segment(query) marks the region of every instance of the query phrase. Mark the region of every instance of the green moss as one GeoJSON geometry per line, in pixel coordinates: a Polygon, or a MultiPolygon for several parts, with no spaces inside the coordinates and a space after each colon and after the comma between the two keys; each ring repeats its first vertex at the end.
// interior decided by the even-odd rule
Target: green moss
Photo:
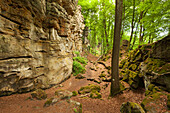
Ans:
{"type": "Polygon", "coordinates": [[[0,91],[0,96],[8,96],[12,94],[14,92],[8,91],[0,91]]]}
{"type": "Polygon", "coordinates": [[[110,54],[109,56],[106,56],[106,60],[109,60],[107,59],[111,58],[110,54]]]}
{"type": "Polygon", "coordinates": [[[150,84],[148,87],[148,90],[151,91],[152,91],[155,86],[154,84],[150,84]]]}
{"type": "Polygon", "coordinates": [[[79,73],[83,73],[81,74],[85,73],[86,69],[85,71],[85,65],[87,65],[88,60],[87,59],[83,57],[77,56],[78,57],[73,57],[73,75],[75,76],[79,74],[79,73]]]}
{"type": "Polygon", "coordinates": [[[90,94],[90,98],[98,99],[102,97],[100,93],[98,91],[94,90],[92,90],[90,94]]]}
{"type": "Polygon", "coordinates": [[[127,103],[123,103],[120,109],[121,113],[145,113],[145,112],[141,106],[139,104],[131,102],[125,102],[127,103]]]}
{"type": "Polygon", "coordinates": [[[73,108],[74,113],[82,113],[82,104],[79,104],[81,105],[77,108],[73,108]],[[78,110],[77,111],[77,109],[78,109],[78,110]]]}
{"type": "Polygon", "coordinates": [[[58,89],[55,91],[55,95],[59,96],[61,94],[59,93],[65,91],[62,89],[58,89]]]}
{"type": "Polygon", "coordinates": [[[125,59],[124,59],[120,62],[119,67],[119,68],[123,68],[124,64],[128,61],[125,59]]]}
{"type": "Polygon", "coordinates": [[[125,69],[123,70],[128,69],[130,63],[128,62],[126,62],[123,67],[122,69],[125,69]]]}
{"type": "Polygon", "coordinates": [[[85,78],[82,74],[78,74],[78,76],[77,74],[75,78],[78,79],[84,79],[85,78]]]}
{"type": "Polygon", "coordinates": [[[167,63],[164,65],[160,68],[159,67],[159,72],[157,73],[161,74],[165,73],[170,72],[170,63],[167,63]]]}
{"type": "Polygon", "coordinates": [[[109,66],[105,68],[109,69],[107,70],[111,70],[111,66],[109,66]]]}
{"type": "Polygon", "coordinates": [[[102,77],[101,76],[102,81],[106,81],[107,79],[108,78],[102,77]]]}
{"type": "Polygon", "coordinates": [[[142,55],[140,54],[137,56],[136,56],[135,60],[132,60],[135,62],[143,60],[142,59],[142,55]]]}
{"type": "Polygon", "coordinates": [[[147,96],[153,94],[152,91],[148,90],[145,91],[145,96],[147,96]]]}
{"type": "Polygon", "coordinates": [[[71,92],[73,93],[73,96],[77,96],[79,94],[75,91],[71,92]]]}
{"type": "Polygon", "coordinates": [[[153,94],[161,91],[162,90],[153,84],[151,84],[148,86],[148,90],[145,91],[145,95],[147,96],[148,95],[153,95],[153,94]]]}
{"type": "Polygon", "coordinates": [[[121,74],[123,75],[123,79],[121,80],[127,81],[129,78],[130,70],[126,69],[124,74],[123,71],[121,74]]]}
{"type": "Polygon", "coordinates": [[[133,80],[138,81],[139,78],[138,73],[134,72],[135,71],[130,71],[129,78],[131,78],[133,80]]]}
{"type": "Polygon", "coordinates": [[[54,98],[51,98],[47,99],[48,100],[44,103],[44,107],[47,107],[51,105],[54,98]]]}
{"type": "Polygon", "coordinates": [[[120,82],[120,91],[124,91],[126,89],[124,85],[120,82]]]}
{"type": "Polygon", "coordinates": [[[88,60],[86,58],[82,57],[74,57],[73,60],[76,61],[81,62],[79,63],[87,65],[88,60]]]}
{"type": "Polygon", "coordinates": [[[78,91],[81,95],[82,94],[90,93],[90,98],[101,98],[101,94],[99,93],[101,89],[100,90],[100,86],[92,84],[90,84],[90,85],[79,88],[81,89],[78,91]]]}
{"type": "Polygon", "coordinates": [[[101,89],[100,86],[92,84],[91,84],[87,86],[85,86],[80,88],[78,92],[81,94],[84,94],[89,93],[95,90],[95,91],[100,92],[101,89]]]}
{"type": "Polygon", "coordinates": [[[144,61],[150,56],[147,54],[143,56],[142,60],[144,61]]]}
{"type": "Polygon", "coordinates": [[[109,69],[107,72],[109,75],[111,74],[109,69]]]}
{"type": "Polygon", "coordinates": [[[130,69],[134,71],[137,69],[137,65],[136,64],[132,64],[129,66],[129,70],[130,69]]]}
{"type": "Polygon", "coordinates": [[[75,54],[78,56],[76,57],[80,57],[80,52],[78,51],[74,51],[74,55],[75,54]]]}
{"type": "MultiPolygon", "coordinates": [[[[142,106],[146,106],[147,104],[155,102],[154,103],[159,99],[160,99],[160,96],[164,95],[164,94],[160,92],[156,92],[158,93],[155,93],[151,95],[146,96],[144,99],[141,104],[142,106]]],[[[159,104],[159,103],[158,102],[158,104],[159,104]]]]}
{"type": "Polygon", "coordinates": [[[154,100],[161,98],[159,97],[165,94],[162,94],[164,93],[158,92],[156,93],[155,93],[152,95],[151,96],[153,99],[154,100]]]}
{"type": "Polygon", "coordinates": [[[73,75],[75,76],[79,74],[79,73],[83,73],[82,74],[86,72],[84,71],[86,71],[84,66],[80,65],[82,64],[76,61],[73,61],[73,75]]]}
{"type": "Polygon", "coordinates": [[[163,90],[161,90],[161,89],[156,86],[155,86],[152,91],[154,92],[152,93],[155,93],[163,90]]]}
{"type": "Polygon", "coordinates": [[[140,49],[137,49],[137,50],[134,56],[136,57],[140,55],[141,51],[140,53],[140,49]]]}
{"type": "Polygon", "coordinates": [[[106,74],[102,73],[103,74],[99,75],[100,78],[105,77],[106,77],[106,74]]]}
{"type": "Polygon", "coordinates": [[[37,90],[31,93],[32,98],[35,98],[39,100],[46,99],[47,97],[47,95],[44,90],[40,89],[37,89],[37,90]]]}
{"type": "Polygon", "coordinates": [[[119,75],[121,76],[119,77],[123,77],[123,80],[127,80],[128,79],[126,75],[126,73],[121,71],[119,75]]]}
{"type": "Polygon", "coordinates": [[[78,113],[77,109],[75,108],[73,108],[74,113],[78,113]]]}
{"type": "Polygon", "coordinates": [[[169,67],[169,65],[165,66],[165,68],[162,68],[167,63],[159,59],[152,59],[152,58],[149,58],[145,61],[145,64],[147,64],[147,70],[148,72],[156,72],[156,73],[160,73],[160,72],[163,73],[165,71],[164,69],[167,69],[167,67],[169,67]],[[161,70],[161,69],[163,69],[161,70]],[[161,71],[162,71],[162,72],[161,71]]]}
{"type": "Polygon", "coordinates": [[[130,71],[129,79],[128,82],[131,87],[132,88],[137,89],[139,85],[139,79],[140,79],[136,72],[130,71]]]}

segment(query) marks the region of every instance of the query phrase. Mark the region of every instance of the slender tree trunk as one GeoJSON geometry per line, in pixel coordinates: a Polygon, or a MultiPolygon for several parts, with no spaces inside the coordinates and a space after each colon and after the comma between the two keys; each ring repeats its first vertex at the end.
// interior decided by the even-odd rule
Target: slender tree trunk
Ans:
{"type": "Polygon", "coordinates": [[[111,33],[111,43],[113,46],[113,38],[112,37],[114,37],[114,25],[112,25],[111,33]]]}
{"type": "Polygon", "coordinates": [[[108,38],[107,29],[106,22],[106,18],[104,18],[103,22],[105,34],[106,42],[106,47],[107,45],[106,49],[109,45],[108,38]]]}
{"type": "MultiPolygon", "coordinates": [[[[140,14],[140,21],[139,19],[140,23],[140,28],[139,39],[139,43],[140,45],[143,41],[142,28],[143,30],[143,23],[141,21],[143,17],[143,11],[141,11],[140,14]]],[[[140,1],[143,2],[144,2],[144,0],[140,1]]]]}
{"type": "Polygon", "coordinates": [[[123,15],[124,13],[123,22],[121,34],[121,38],[122,38],[124,30],[125,20],[125,3],[124,1],[123,10],[123,15]]]}
{"type": "Polygon", "coordinates": [[[112,64],[111,62],[112,67],[111,82],[111,89],[110,93],[112,97],[118,93],[119,93],[120,89],[119,80],[119,57],[120,43],[121,27],[122,17],[123,1],[124,0],[116,0],[115,15],[115,21],[114,36],[113,48],[112,53],[112,64]]]}
{"type": "Polygon", "coordinates": [[[133,35],[134,25],[135,24],[134,21],[135,9],[135,0],[133,0],[133,13],[131,26],[131,33],[129,42],[128,47],[129,49],[130,47],[130,46],[132,39],[133,35]]]}
{"type": "Polygon", "coordinates": [[[151,42],[151,32],[149,35],[149,40],[148,44],[152,43],[151,42]]]}
{"type": "Polygon", "coordinates": [[[135,45],[137,32],[138,30],[138,25],[140,21],[140,20],[139,18],[139,22],[137,22],[135,34],[132,46],[131,47],[132,50],[134,45],[135,45]]]}

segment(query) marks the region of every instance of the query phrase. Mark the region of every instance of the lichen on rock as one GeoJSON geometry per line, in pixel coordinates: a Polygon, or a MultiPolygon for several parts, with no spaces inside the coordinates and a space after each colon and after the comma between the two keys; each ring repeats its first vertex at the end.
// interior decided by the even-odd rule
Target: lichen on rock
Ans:
{"type": "Polygon", "coordinates": [[[120,75],[123,76],[123,80],[127,82],[131,85],[131,87],[135,89],[141,86],[145,85],[146,91],[148,88],[149,84],[153,83],[162,86],[163,89],[167,91],[170,91],[170,82],[168,82],[170,79],[169,74],[170,76],[170,64],[168,61],[168,59],[164,59],[164,56],[159,55],[159,56],[158,57],[154,56],[159,54],[154,53],[156,52],[155,45],[157,49],[158,48],[164,47],[165,51],[161,49],[163,52],[164,53],[159,52],[160,54],[164,54],[167,53],[167,55],[169,50],[168,47],[169,46],[168,44],[165,48],[162,44],[163,43],[168,43],[164,41],[170,39],[170,37],[168,36],[163,39],[159,41],[152,44],[140,46],[136,49],[130,52],[125,59],[120,62],[120,66],[119,66],[121,69],[120,75]],[[159,59],[157,58],[159,57],[159,59]]]}
{"type": "Polygon", "coordinates": [[[139,105],[139,104],[131,102],[127,102],[122,104],[120,109],[121,113],[145,113],[144,109],[139,105]]]}
{"type": "Polygon", "coordinates": [[[89,94],[90,98],[101,98],[102,96],[100,93],[101,88],[100,87],[100,86],[92,84],[90,84],[87,86],[81,87],[78,91],[79,94],[89,94]]]}

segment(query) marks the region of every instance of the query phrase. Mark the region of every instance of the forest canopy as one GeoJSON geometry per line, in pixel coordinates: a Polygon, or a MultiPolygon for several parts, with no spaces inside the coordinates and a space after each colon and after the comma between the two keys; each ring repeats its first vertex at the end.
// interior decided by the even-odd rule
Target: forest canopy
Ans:
{"type": "MultiPolygon", "coordinates": [[[[168,0],[124,0],[123,3],[122,25],[121,34],[121,40],[125,39],[129,41],[129,49],[133,49],[142,44],[151,43],[160,39],[161,39],[169,34],[170,34],[170,8],[167,7],[170,6],[170,1],[168,0]]],[[[115,5],[115,0],[79,0],[78,3],[82,8],[82,13],[84,17],[85,21],[84,22],[86,26],[86,32],[88,32],[88,36],[83,36],[87,38],[90,44],[90,51],[94,54],[104,54],[109,50],[112,48],[113,42],[114,33],[115,5]]]]}

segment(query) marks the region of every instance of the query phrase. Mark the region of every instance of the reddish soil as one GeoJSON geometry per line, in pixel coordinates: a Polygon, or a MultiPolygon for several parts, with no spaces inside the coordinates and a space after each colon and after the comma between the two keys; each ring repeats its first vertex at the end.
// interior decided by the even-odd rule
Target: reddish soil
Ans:
{"type": "MultiPolygon", "coordinates": [[[[97,64],[96,67],[97,71],[89,69],[93,66],[92,60],[93,62],[97,60],[97,57],[94,56],[90,54],[89,53],[87,57],[89,61],[87,66],[86,67],[86,73],[83,75],[87,78],[81,79],[77,79],[73,76],[72,75],[69,79],[62,83],[63,87],[57,87],[55,86],[49,89],[45,90],[49,98],[53,96],[54,96],[54,92],[58,89],[65,89],[71,91],[77,91],[83,86],[85,86],[89,84],[95,84],[100,85],[101,89],[102,98],[100,99],[80,98],[80,94],[70,99],[80,102],[82,105],[83,113],[119,113],[120,111],[120,107],[123,102],[131,101],[132,102],[141,103],[141,102],[144,98],[144,89],[140,89],[136,91],[129,90],[125,90],[122,94],[119,94],[113,98],[109,98],[110,83],[108,82],[103,82],[99,84],[95,83],[97,82],[89,81],[86,79],[91,78],[97,79],[103,70],[105,74],[108,74],[106,69],[105,68],[102,64],[97,64]],[[101,88],[105,86],[108,84],[108,87],[104,88],[101,88]]],[[[8,96],[0,97],[0,113],[69,113],[74,112],[73,109],[74,106],[70,106],[66,101],[60,101],[57,103],[48,107],[43,107],[44,104],[46,100],[39,100],[33,99],[35,100],[26,99],[31,96],[29,92],[25,94],[14,94],[10,96],[8,96]]],[[[106,61],[106,65],[110,65],[110,60],[106,61]]]]}

